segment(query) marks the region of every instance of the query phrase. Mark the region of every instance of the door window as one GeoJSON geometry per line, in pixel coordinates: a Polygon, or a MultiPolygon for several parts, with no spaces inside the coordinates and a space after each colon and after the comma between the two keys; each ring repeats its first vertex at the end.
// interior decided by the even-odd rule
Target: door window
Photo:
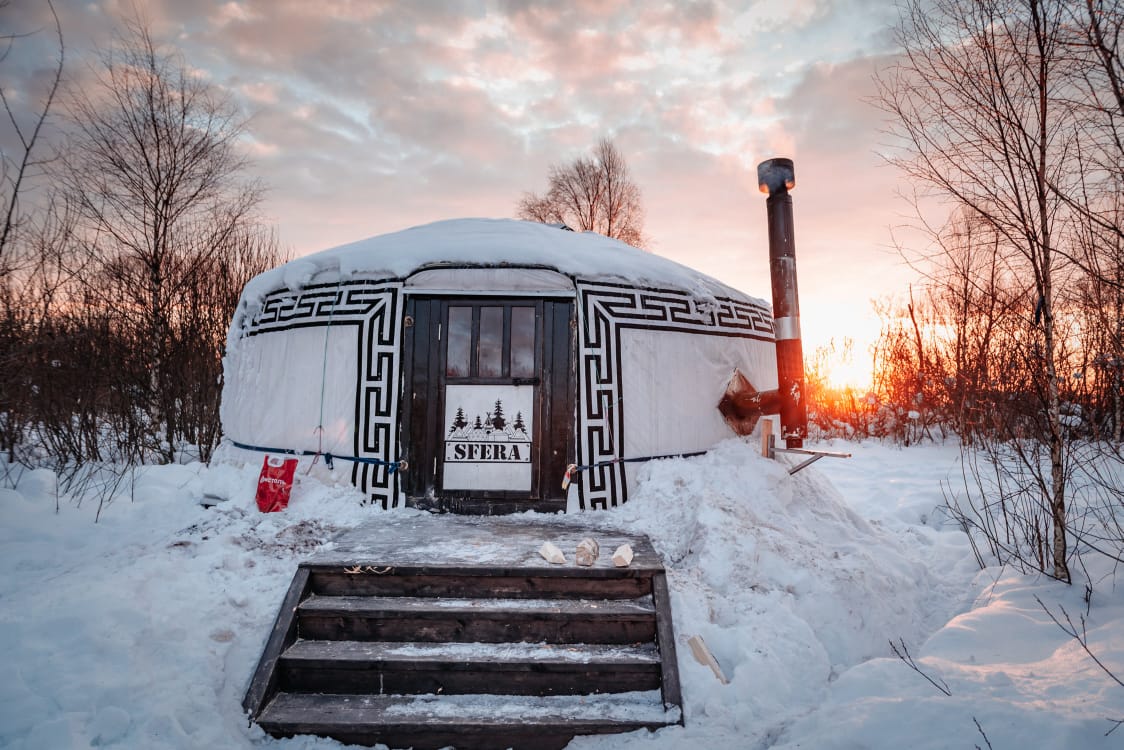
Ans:
{"type": "Polygon", "coordinates": [[[531,307],[513,307],[511,311],[510,364],[511,377],[531,377],[535,375],[535,309],[531,307]]]}
{"type": "Polygon", "coordinates": [[[447,306],[447,322],[445,338],[445,374],[448,379],[501,379],[534,377],[537,373],[537,307],[529,305],[451,305],[447,306]]]}
{"type": "Polygon", "coordinates": [[[446,361],[446,375],[452,377],[467,377],[471,374],[472,314],[472,307],[450,306],[448,312],[447,354],[446,361]]]}
{"type": "Polygon", "coordinates": [[[479,377],[502,377],[504,362],[504,307],[481,307],[480,312],[479,341],[478,347],[479,377]]]}

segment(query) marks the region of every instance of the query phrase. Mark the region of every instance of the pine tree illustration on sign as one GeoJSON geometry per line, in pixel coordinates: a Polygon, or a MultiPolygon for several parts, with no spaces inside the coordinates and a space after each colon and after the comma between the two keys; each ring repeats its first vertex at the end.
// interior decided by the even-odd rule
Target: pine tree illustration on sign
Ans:
{"type": "Polygon", "coordinates": [[[468,424],[464,412],[463,407],[458,406],[450,431],[452,433],[467,426],[468,424]]]}

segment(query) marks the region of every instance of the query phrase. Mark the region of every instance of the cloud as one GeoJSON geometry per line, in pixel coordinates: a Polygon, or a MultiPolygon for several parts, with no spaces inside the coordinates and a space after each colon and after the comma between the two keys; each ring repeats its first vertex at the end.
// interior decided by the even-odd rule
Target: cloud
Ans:
{"type": "MultiPolygon", "coordinates": [[[[255,175],[271,186],[265,210],[277,220],[282,240],[301,253],[422,222],[462,215],[511,216],[523,191],[542,191],[549,165],[586,152],[600,135],[614,135],[642,188],[655,249],[755,293],[768,292],[767,264],[759,258],[764,246],[764,199],[756,191],[755,163],[773,155],[790,155],[797,160],[798,251],[808,264],[806,288],[820,299],[843,294],[837,287],[867,283],[886,239],[887,206],[897,176],[874,167],[879,115],[865,103],[871,71],[886,50],[893,8],[878,0],[759,0],[636,3],[625,0],[478,0],[416,3],[333,0],[222,0],[204,5],[168,0],[59,0],[73,72],[82,69],[92,47],[109,43],[116,19],[137,9],[189,62],[230,93],[250,116],[246,144],[255,175]]],[[[42,20],[42,4],[17,2],[19,18],[42,20]]]]}

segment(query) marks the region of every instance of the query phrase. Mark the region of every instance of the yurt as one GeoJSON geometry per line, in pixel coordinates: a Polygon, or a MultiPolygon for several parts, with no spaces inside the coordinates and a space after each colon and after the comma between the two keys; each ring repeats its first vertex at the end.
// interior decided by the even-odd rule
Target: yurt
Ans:
{"type": "Polygon", "coordinates": [[[626,502],[634,475],[644,461],[701,452],[735,433],[716,406],[738,376],[761,390],[778,388],[773,318],[768,304],[678,263],[593,233],[574,232],[562,227],[514,220],[464,219],[438,222],[355,242],[291,261],[254,278],[245,288],[229,332],[221,413],[228,455],[259,462],[262,453],[300,453],[347,476],[360,490],[385,508],[412,507],[466,513],[605,509],[626,502]]]}

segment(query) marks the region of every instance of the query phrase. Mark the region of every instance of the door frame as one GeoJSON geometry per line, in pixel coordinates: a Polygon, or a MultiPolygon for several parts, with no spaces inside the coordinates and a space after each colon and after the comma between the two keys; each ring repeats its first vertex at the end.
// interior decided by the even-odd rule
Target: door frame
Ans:
{"type": "MultiPolygon", "coordinates": [[[[575,461],[574,416],[576,385],[576,348],[575,299],[567,296],[522,295],[498,292],[491,294],[411,294],[406,297],[404,317],[400,445],[410,467],[399,478],[408,506],[443,512],[489,515],[527,511],[554,512],[566,510],[566,493],[560,485],[567,465],[575,461]],[[536,308],[536,388],[532,429],[531,491],[487,490],[446,490],[442,488],[443,472],[447,335],[444,330],[450,306],[504,306],[532,306],[536,308]],[[441,336],[435,341],[432,334],[440,330],[441,336]]],[[[452,385],[515,384],[511,377],[458,379],[452,385]]],[[[510,331],[505,328],[505,352],[509,347],[510,331]]]]}

